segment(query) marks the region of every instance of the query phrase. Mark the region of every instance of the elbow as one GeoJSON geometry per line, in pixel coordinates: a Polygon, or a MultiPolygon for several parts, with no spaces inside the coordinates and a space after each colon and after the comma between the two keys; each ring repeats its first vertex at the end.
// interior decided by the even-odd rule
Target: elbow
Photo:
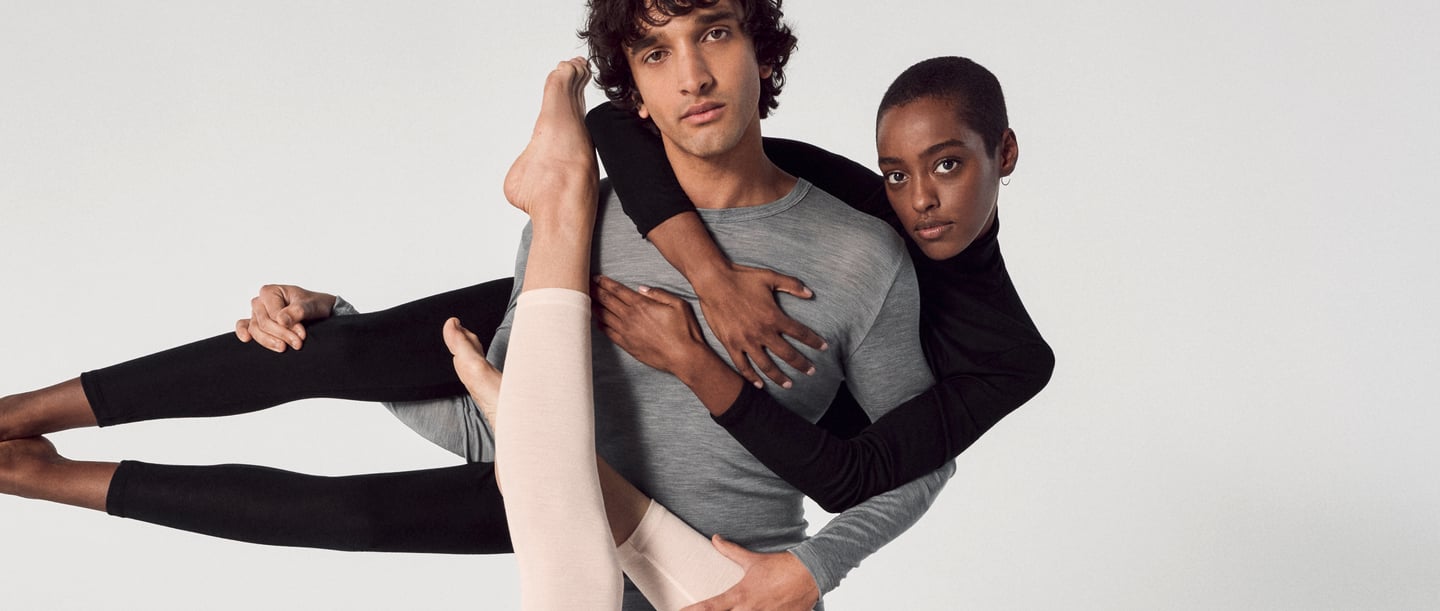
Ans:
{"type": "Polygon", "coordinates": [[[825,511],[832,514],[836,514],[841,513],[859,504],[863,499],[858,498],[858,495],[850,494],[837,494],[837,495],[818,498],[813,498],[820,507],[825,511]]]}
{"type": "Polygon", "coordinates": [[[811,497],[822,509],[833,514],[842,513],[862,503],[877,494],[885,492],[902,484],[893,445],[885,440],[884,436],[868,428],[844,443],[849,451],[842,462],[838,477],[811,497]]]}
{"type": "Polygon", "coordinates": [[[1029,349],[1030,354],[1026,360],[1028,366],[1021,372],[1021,380],[1020,389],[1027,400],[1039,394],[1048,384],[1052,377],[1055,366],[1055,357],[1053,349],[1042,340],[1029,349]]]}

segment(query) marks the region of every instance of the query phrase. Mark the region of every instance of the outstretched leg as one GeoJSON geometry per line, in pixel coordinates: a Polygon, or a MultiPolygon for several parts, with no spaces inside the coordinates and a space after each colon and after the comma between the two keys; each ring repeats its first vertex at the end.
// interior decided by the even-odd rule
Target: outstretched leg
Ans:
{"type": "Polygon", "coordinates": [[[0,398],[0,441],[35,436],[83,426],[105,426],[157,419],[224,416],[251,412],[302,399],[322,397],[369,401],[415,401],[458,395],[465,391],[450,365],[450,354],[434,331],[450,316],[460,316],[487,341],[503,318],[512,290],[512,279],[505,278],[424,298],[378,312],[316,321],[307,325],[308,339],[303,350],[277,354],[251,344],[241,343],[228,333],[86,373],[78,378],[47,388],[0,398]]]}
{"type": "Polygon", "coordinates": [[[505,488],[505,503],[520,564],[522,598],[527,608],[599,608],[616,606],[608,586],[618,582],[617,559],[649,599],[661,609],[674,609],[720,592],[743,576],[738,566],[718,554],[702,536],[641,493],[594,454],[594,420],[590,356],[589,261],[595,211],[597,165],[583,123],[583,92],[588,66],[578,59],[561,64],[547,79],[545,100],[531,142],[507,176],[505,190],[511,202],[531,215],[533,232],[523,287],[517,303],[504,379],[484,362],[479,341],[451,319],[445,327],[446,344],[455,355],[455,368],[497,433],[497,464],[505,488]],[[598,535],[608,526],[610,536],[603,542],[598,535]]]}
{"type": "Polygon", "coordinates": [[[531,216],[533,233],[524,282],[513,319],[505,377],[497,398],[504,411],[496,419],[497,470],[505,489],[505,506],[519,567],[522,607],[529,609],[617,609],[621,602],[621,578],[596,472],[590,355],[589,261],[597,194],[598,167],[583,122],[583,90],[590,74],[583,58],[562,62],[547,78],[541,110],[529,145],[516,161],[505,180],[506,198],[531,216]]]}

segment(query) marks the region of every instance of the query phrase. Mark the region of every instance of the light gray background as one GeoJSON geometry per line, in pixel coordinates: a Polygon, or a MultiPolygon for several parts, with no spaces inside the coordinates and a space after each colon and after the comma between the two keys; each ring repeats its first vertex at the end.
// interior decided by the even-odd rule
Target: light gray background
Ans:
{"type": "MultiPolygon", "coordinates": [[[[1438,88],[1433,2],[995,3],[792,0],[787,7],[802,42],[781,107],[766,133],[806,139],[871,164],[873,112],[884,86],[909,63],[938,54],[966,54],[993,69],[1005,85],[1023,153],[1013,184],[1003,190],[1004,248],[1021,292],[1060,359],[1051,387],[965,454],[950,486],[924,522],[856,571],[829,600],[833,609],[1415,609],[1440,607],[1440,490],[1435,473],[1436,280],[1438,88]]],[[[96,2],[0,1],[0,393],[16,392],[229,328],[262,282],[290,282],[340,292],[367,310],[508,274],[522,215],[503,205],[499,179],[528,136],[544,71],[579,48],[580,2],[96,2]]],[[[31,501],[2,498],[0,502],[0,606],[9,609],[443,608],[516,605],[513,559],[288,550],[227,542],[31,501]]],[[[409,433],[376,406],[315,400],[250,416],[211,421],[162,422],[52,436],[69,457],[190,463],[249,462],[329,475],[451,464],[450,457],[409,433]]]]}

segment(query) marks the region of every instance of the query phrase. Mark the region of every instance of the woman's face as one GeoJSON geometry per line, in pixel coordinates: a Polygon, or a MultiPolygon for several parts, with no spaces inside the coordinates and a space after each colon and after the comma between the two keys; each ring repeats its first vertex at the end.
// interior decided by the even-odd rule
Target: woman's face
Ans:
{"type": "Polygon", "coordinates": [[[890,203],[908,234],[929,258],[939,260],[951,258],[962,251],[994,221],[1000,177],[1011,175],[1018,157],[1018,148],[1013,132],[1007,129],[996,151],[988,151],[981,136],[962,121],[951,103],[937,98],[925,97],[890,109],[881,116],[877,126],[877,144],[880,171],[883,175],[890,203]]]}

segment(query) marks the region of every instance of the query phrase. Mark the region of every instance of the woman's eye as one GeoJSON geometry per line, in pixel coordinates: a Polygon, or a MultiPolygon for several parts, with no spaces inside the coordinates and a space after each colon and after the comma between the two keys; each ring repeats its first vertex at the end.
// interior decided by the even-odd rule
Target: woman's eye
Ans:
{"type": "Polygon", "coordinates": [[[937,173],[948,173],[953,171],[959,167],[960,165],[959,161],[954,159],[944,159],[937,163],[936,168],[937,173]]]}
{"type": "Polygon", "coordinates": [[[890,172],[885,175],[886,184],[896,185],[905,181],[906,177],[902,172],[890,172]]]}

